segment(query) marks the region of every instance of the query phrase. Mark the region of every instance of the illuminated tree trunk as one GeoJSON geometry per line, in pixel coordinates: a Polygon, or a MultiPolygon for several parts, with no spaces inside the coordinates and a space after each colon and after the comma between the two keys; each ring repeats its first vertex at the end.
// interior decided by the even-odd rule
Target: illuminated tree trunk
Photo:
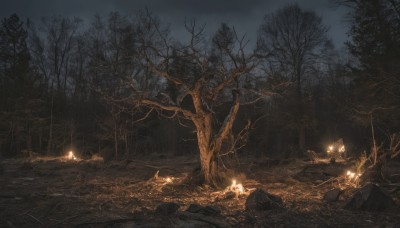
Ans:
{"type": "Polygon", "coordinates": [[[212,132],[212,118],[211,114],[204,114],[204,115],[194,120],[197,132],[197,140],[198,144],[200,161],[201,173],[201,182],[209,185],[216,186],[220,186],[220,179],[218,176],[218,168],[216,160],[218,152],[218,148],[211,148],[212,140],[211,142],[212,132]]]}
{"type": "Polygon", "coordinates": [[[196,95],[194,98],[195,107],[199,108],[198,111],[203,114],[193,119],[197,132],[197,138],[199,151],[201,171],[202,182],[205,184],[217,187],[221,186],[223,179],[220,175],[219,171],[218,160],[218,156],[221,150],[224,141],[227,137],[232,128],[234,121],[235,120],[240,106],[239,99],[239,95],[237,91],[233,91],[233,104],[223,123],[218,132],[214,134],[212,118],[213,117],[211,113],[206,113],[205,110],[201,109],[200,103],[196,102],[196,95]]]}

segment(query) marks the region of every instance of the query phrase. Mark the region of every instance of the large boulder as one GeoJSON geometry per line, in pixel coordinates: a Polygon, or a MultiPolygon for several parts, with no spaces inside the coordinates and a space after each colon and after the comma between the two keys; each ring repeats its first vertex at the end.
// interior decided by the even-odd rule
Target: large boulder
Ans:
{"type": "Polygon", "coordinates": [[[350,199],[345,206],[346,209],[354,209],[368,211],[381,211],[389,209],[395,207],[396,205],[392,198],[383,190],[375,184],[367,184],[360,189],[356,192],[354,194],[350,199]]]}
{"type": "Polygon", "coordinates": [[[198,213],[203,214],[209,216],[216,216],[221,214],[221,212],[218,208],[211,206],[203,206],[196,204],[190,204],[186,211],[192,213],[198,213]]]}
{"type": "Polygon", "coordinates": [[[336,202],[339,198],[340,195],[343,191],[339,188],[334,188],[336,189],[332,189],[325,193],[323,197],[323,200],[327,202],[336,202]]]}
{"type": "Polygon", "coordinates": [[[262,211],[275,209],[282,208],[283,204],[283,200],[279,197],[266,192],[261,189],[256,189],[255,191],[250,194],[246,200],[245,206],[246,210],[255,211],[262,211]]]}
{"type": "Polygon", "coordinates": [[[169,215],[175,213],[180,207],[180,205],[174,202],[164,202],[157,206],[156,210],[154,211],[158,214],[165,215],[169,215]]]}

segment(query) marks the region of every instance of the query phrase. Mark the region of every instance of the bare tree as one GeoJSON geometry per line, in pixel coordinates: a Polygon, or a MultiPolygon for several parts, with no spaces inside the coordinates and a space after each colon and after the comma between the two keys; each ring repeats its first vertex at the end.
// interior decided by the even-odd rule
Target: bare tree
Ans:
{"type": "Polygon", "coordinates": [[[279,10],[275,13],[265,16],[264,20],[260,27],[258,37],[258,49],[260,56],[265,57],[266,61],[266,65],[269,73],[274,74],[277,72],[281,75],[286,75],[293,85],[294,92],[293,109],[293,113],[296,113],[295,120],[297,127],[299,148],[304,151],[305,147],[305,132],[306,126],[305,107],[303,107],[303,96],[304,84],[307,76],[311,74],[327,42],[326,34],[328,30],[322,23],[322,18],[316,15],[314,12],[301,10],[298,5],[289,5],[279,10]]]}
{"type": "Polygon", "coordinates": [[[129,84],[133,91],[132,100],[136,105],[150,107],[160,111],[160,113],[170,112],[174,116],[188,120],[193,123],[196,133],[201,165],[201,182],[214,186],[220,186],[223,180],[219,172],[218,157],[224,144],[231,133],[234,122],[239,110],[242,91],[242,85],[238,83],[240,78],[251,73],[256,64],[254,56],[245,53],[246,39],[238,37],[233,28],[223,25],[217,32],[210,48],[204,40],[203,33],[204,26],[196,26],[196,21],[185,23],[187,31],[192,35],[190,41],[185,45],[178,44],[167,36],[167,30],[163,30],[158,19],[154,18],[149,12],[139,14],[137,27],[139,55],[145,68],[161,79],[164,84],[174,88],[173,90],[169,89],[160,90],[158,94],[143,90],[133,77],[129,84]],[[230,108],[221,122],[217,120],[216,106],[226,103],[230,103],[230,108]]]}

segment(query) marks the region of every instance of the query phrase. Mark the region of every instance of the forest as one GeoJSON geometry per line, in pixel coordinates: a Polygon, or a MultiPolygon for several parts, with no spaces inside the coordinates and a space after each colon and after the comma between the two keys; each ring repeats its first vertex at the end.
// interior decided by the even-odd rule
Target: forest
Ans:
{"type": "Polygon", "coordinates": [[[0,227],[67,227],[71,226],[100,227],[272,227],[281,225],[291,227],[384,226],[399,227],[398,206],[384,214],[372,212],[400,202],[400,4],[399,0],[343,0],[336,3],[348,9],[348,41],[338,50],[328,36],[329,28],[317,13],[292,4],[265,15],[259,26],[256,41],[250,41],[245,34],[237,33],[234,24],[221,23],[217,30],[209,33],[206,25],[195,19],[187,19],[183,23],[189,38],[183,39],[170,32],[168,24],[146,8],[130,14],[111,12],[105,17],[97,15],[89,19],[56,15],[35,21],[13,14],[1,19],[0,32],[0,180],[0,227]],[[347,213],[343,206],[364,185],[378,201],[376,208],[347,213]],[[339,189],[333,202],[325,203],[335,189],[339,189]],[[163,222],[163,216],[168,216],[168,223],[163,222]],[[179,211],[184,206],[189,206],[186,211],[179,211]],[[389,195],[391,200],[381,204],[389,195]],[[24,210],[28,206],[37,209],[24,210]]]}

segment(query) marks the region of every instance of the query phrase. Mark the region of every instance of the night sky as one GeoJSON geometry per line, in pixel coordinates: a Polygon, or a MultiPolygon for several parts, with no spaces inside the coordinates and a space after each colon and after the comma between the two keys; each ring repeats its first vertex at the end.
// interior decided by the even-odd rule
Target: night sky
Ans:
{"type": "Polygon", "coordinates": [[[23,20],[27,17],[37,22],[43,16],[61,15],[64,16],[78,16],[86,21],[90,21],[96,13],[106,16],[110,11],[118,11],[122,13],[130,13],[146,7],[152,11],[161,18],[164,23],[169,24],[173,36],[184,41],[187,36],[184,27],[184,20],[196,18],[197,22],[202,24],[206,23],[206,32],[211,32],[215,31],[220,23],[225,22],[229,25],[234,26],[239,35],[246,34],[252,45],[255,43],[258,28],[262,21],[264,15],[283,7],[288,4],[296,3],[302,8],[316,11],[318,15],[322,15],[324,24],[330,28],[329,35],[336,47],[341,48],[347,39],[347,35],[348,25],[345,20],[346,16],[345,9],[336,7],[334,3],[330,0],[281,0],[277,1],[267,0],[111,0],[1,0],[0,14],[1,18],[7,17],[13,13],[17,13],[23,20]]]}

